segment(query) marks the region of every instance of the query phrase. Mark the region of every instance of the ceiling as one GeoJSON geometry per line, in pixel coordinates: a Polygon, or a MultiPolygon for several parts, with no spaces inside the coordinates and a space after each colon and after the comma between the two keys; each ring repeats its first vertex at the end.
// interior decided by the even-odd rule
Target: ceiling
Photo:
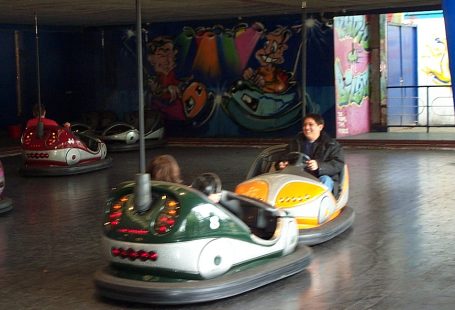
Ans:
{"type": "MultiPolygon", "coordinates": [[[[387,11],[440,9],[441,0],[309,0],[305,1],[299,0],[141,0],[142,16],[142,23],[212,19],[239,18],[251,16],[302,14],[304,6],[307,13],[322,12],[329,12],[336,15],[387,11]]],[[[0,24],[33,24],[35,11],[40,25],[97,26],[135,24],[136,20],[135,0],[0,0],[0,24]]]]}

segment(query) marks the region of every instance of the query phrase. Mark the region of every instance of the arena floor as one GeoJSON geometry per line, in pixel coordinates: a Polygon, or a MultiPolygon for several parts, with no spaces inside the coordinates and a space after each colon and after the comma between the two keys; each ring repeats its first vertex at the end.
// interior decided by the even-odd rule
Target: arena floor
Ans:
{"type": "MultiPolygon", "coordinates": [[[[0,309],[11,309],[247,309],[453,309],[455,302],[455,260],[453,254],[455,250],[455,200],[453,181],[455,169],[454,150],[366,149],[349,149],[345,150],[350,172],[350,205],[356,212],[355,222],[349,230],[324,244],[313,246],[313,260],[304,272],[241,295],[213,302],[195,305],[167,307],[114,301],[102,298],[96,294],[93,279],[94,272],[106,264],[100,253],[100,242],[103,205],[110,189],[121,181],[133,179],[139,168],[138,152],[110,154],[114,159],[113,167],[103,171],[67,177],[49,177],[29,178],[21,177],[17,172],[21,164],[21,157],[16,155],[1,158],[5,170],[6,184],[5,194],[13,199],[14,210],[0,216],[0,309]]],[[[166,153],[174,155],[181,165],[185,182],[189,183],[199,173],[211,171],[220,176],[226,189],[233,190],[236,184],[242,181],[251,163],[262,148],[169,146],[147,151],[147,158],[166,153]]]]}

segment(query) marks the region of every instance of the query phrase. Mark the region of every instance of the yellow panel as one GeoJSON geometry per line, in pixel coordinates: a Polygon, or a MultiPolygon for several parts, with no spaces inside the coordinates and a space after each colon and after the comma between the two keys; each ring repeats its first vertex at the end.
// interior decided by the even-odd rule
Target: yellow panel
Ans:
{"type": "MultiPolygon", "coordinates": [[[[297,223],[298,227],[300,230],[304,229],[308,229],[317,227],[321,225],[321,224],[318,223],[318,219],[316,218],[296,218],[297,223]]],[[[324,224],[332,220],[338,216],[340,214],[341,210],[336,210],[324,224]]]]}
{"type": "Polygon", "coordinates": [[[299,230],[303,229],[307,229],[312,228],[319,226],[318,223],[318,219],[316,218],[296,218],[297,223],[298,227],[299,230]]]}
{"type": "Polygon", "coordinates": [[[345,169],[344,172],[344,177],[342,186],[342,190],[343,192],[347,191],[347,189],[349,185],[349,172],[347,166],[345,166],[344,169],[345,169]]]}
{"type": "Polygon", "coordinates": [[[236,186],[235,193],[246,196],[263,201],[267,201],[268,193],[268,189],[269,191],[268,185],[265,181],[253,180],[254,181],[250,181],[244,182],[236,186]]]}
{"type": "Polygon", "coordinates": [[[279,208],[288,208],[295,207],[304,203],[306,203],[314,198],[318,197],[324,193],[325,189],[320,185],[302,182],[290,182],[281,189],[278,194],[274,205],[279,208]]]}

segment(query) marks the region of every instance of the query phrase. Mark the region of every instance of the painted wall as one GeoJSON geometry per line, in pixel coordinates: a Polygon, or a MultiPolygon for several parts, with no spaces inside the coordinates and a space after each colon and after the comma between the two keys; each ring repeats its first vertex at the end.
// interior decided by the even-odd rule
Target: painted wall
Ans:
{"type": "Polygon", "coordinates": [[[449,51],[447,42],[446,27],[442,11],[425,11],[421,12],[412,12],[388,14],[386,20],[390,23],[415,27],[417,39],[417,62],[414,66],[417,73],[417,82],[412,85],[419,85],[415,90],[417,93],[414,97],[418,98],[415,104],[417,107],[414,113],[415,123],[419,126],[424,126],[428,124],[431,126],[451,126],[455,124],[452,85],[449,63],[449,51]]]}
{"type": "Polygon", "coordinates": [[[316,18],[308,19],[306,24],[307,28],[307,38],[308,42],[307,57],[307,75],[306,90],[307,94],[308,110],[313,113],[318,113],[322,115],[326,124],[325,129],[331,136],[335,137],[335,107],[334,62],[334,35],[333,24],[316,18]]]}
{"type": "MultiPolygon", "coordinates": [[[[302,114],[302,53],[302,29],[301,16],[276,17],[172,23],[144,24],[142,35],[144,49],[145,105],[147,109],[160,111],[165,119],[167,134],[171,136],[238,137],[288,137],[299,131],[302,114]]],[[[113,111],[118,120],[123,120],[125,113],[137,110],[136,35],[133,26],[79,29],[40,28],[40,58],[42,102],[46,105],[49,116],[60,122],[79,120],[92,111],[113,111]]],[[[24,122],[30,117],[32,105],[37,101],[37,92],[34,33],[30,27],[5,27],[0,33],[0,67],[3,73],[0,94],[6,103],[1,108],[1,127],[24,122]],[[16,70],[14,62],[14,32],[18,28],[21,32],[21,81],[23,113],[17,117],[15,86],[16,70]]],[[[307,71],[309,91],[307,97],[309,103],[305,112],[321,112],[327,120],[327,131],[334,131],[334,99],[333,76],[333,42],[323,47],[312,43],[325,41],[333,36],[333,29],[325,27],[319,36],[310,37],[307,52],[312,60],[307,71]]]]}
{"type": "MultiPolygon", "coordinates": [[[[292,20],[267,22],[262,20],[239,21],[207,24],[175,24],[171,27],[163,28],[154,25],[147,28],[147,63],[146,72],[148,76],[147,103],[148,108],[160,111],[166,120],[168,132],[175,135],[224,136],[244,136],[267,135],[278,136],[296,131],[302,115],[302,109],[300,56],[302,52],[300,18],[292,20]]],[[[127,46],[133,37],[123,43],[127,46]]]]}
{"type": "Polygon", "coordinates": [[[405,13],[403,17],[403,23],[413,25],[417,27],[418,75],[418,85],[425,86],[438,86],[436,87],[423,87],[418,90],[419,103],[418,116],[418,125],[426,125],[428,120],[430,125],[447,125],[454,124],[454,113],[453,98],[451,84],[452,84],[449,65],[449,55],[446,36],[445,25],[442,11],[434,11],[432,12],[425,12],[405,13]],[[427,105],[430,107],[428,110],[427,105]]]}
{"type": "Polygon", "coordinates": [[[346,17],[336,17],[334,21],[335,31],[334,30],[335,68],[336,110],[336,137],[344,137],[369,132],[369,53],[367,52],[368,44],[368,32],[366,20],[366,16],[350,16],[346,17]]]}

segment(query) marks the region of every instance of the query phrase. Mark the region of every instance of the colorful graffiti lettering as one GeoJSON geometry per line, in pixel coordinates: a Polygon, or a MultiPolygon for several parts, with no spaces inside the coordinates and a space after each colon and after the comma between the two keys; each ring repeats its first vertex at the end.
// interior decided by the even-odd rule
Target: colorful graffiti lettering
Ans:
{"type": "Polygon", "coordinates": [[[366,30],[364,16],[351,16],[347,17],[344,17],[338,20],[336,27],[338,32],[339,40],[347,37],[351,38],[355,41],[365,49],[368,48],[368,33],[366,30]]]}
{"type": "Polygon", "coordinates": [[[340,60],[337,58],[335,61],[335,74],[336,82],[337,98],[337,102],[339,106],[345,106],[350,104],[354,104],[361,105],[363,100],[369,95],[369,91],[368,72],[364,72],[354,76],[352,71],[348,69],[343,74],[342,68],[340,64],[340,60]]]}
{"type": "Polygon", "coordinates": [[[361,133],[368,132],[369,128],[369,59],[367,48],[368,29],[365,16],[354,16],[352,17],[337,17],[335,20],[335,34],[334,38],[335,54],[335,77],[336,105],[337,137],[347,136],[361,133]]]}
{"type": "Polygon", "coordinates": [[[368,54],[361,40],[367,40],[367,30],[365,21],[365,17],[353,16],[349,17],[337,18],[335,22],[336,28],[335,32],[336,36],[335,44],[336,48],[335,67],[335,72],[337,99],[338,106],[344,106],[352,104],[361,105],[364,99],[368,97],[369,93],[368,70],[368,54]]]}

